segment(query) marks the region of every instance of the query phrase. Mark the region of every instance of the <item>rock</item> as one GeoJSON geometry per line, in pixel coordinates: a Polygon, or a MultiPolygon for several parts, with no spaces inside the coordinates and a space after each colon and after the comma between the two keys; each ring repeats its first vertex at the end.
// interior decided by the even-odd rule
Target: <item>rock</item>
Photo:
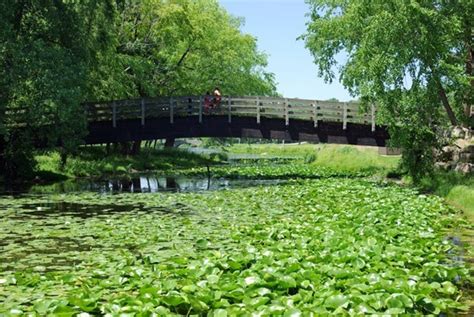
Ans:
{"type": "Polygon", "coordinates": [[[457,139],[454,141],[454,145],[459,148],[462,149],[470,145],[470,142],[464,139],[457,139]]]}
{"type": "Polygon", "coordinates": [[[451,135],[453,138],[460,139],[464,139],[465,135],[465,132],[463,128],[461,127],[454,127],[451,133],[451,135]]]}
{"type": "Polygon", "coordinates": [[[456,162],[458,162],[460,158],[460,154],[458,150],[456,151],[454,151],[452,156],[452,160],[456,162]]]}
{"type": "Polygon", "coordinates": [[[459,151],[462,153],[469,153],[474,154],[474,144],[469,144],[467,145],[459,151]]]}
{"type": "Polygon", "coordinates": [[[442,170],[448,171],[449,170],[452,168],[451,162],[436,162],[435,164],[435,168],[442,170]]]}
{"type": "Polygon", "coordinates": [[[454,153],[458,151],[458,148],[455,146],[444,146],[441,150],[436,152],[435,155],[439,161],[445,162],[453,160],[453,157],[454,153]]]}
{"type": "Polygon", "coordinates": [[[471,174],[474,172],[474,164],[468,163],[458,163],[455,168],[455,171],[466,175],[471,174]]]}
{"type": "Polygon", "coordinates": [[[473,133],[474,131],[468,128],[463,128],[463,130],[465,134],[464,138],[467,140],[471,139],[473,137],[473,133]]]}
{"type": "Polygon", "coordinates": [[[474,154],[469,152],[462,152],[460,153],[459,154],[459,162],[472,163],[474,163],[474,154]]]}

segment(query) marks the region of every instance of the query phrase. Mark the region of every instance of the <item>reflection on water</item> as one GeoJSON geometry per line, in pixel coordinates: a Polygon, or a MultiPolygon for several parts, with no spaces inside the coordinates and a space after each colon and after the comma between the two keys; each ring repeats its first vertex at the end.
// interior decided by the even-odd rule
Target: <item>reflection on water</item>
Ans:
{"type": "Polygon", "coordinates": [[[128,178],[101,180],[82,179],[76,180],[71,180],[47,186],[35,185],[27,192],[34,193],[42,193],[51,192],[60,193],[89,191],[103,193],[119,193],[123,192],[136,193],[175,192],[195,192],[211,190],[220,190],[234,188],[240,188],[261,185],[270,185],[281,184],[287,182],[286,180],[252,180],[240,179],[212,178],[197,176],[174,176],[176,177],[168,176],[141,175],[136,177],[128,178]]]}

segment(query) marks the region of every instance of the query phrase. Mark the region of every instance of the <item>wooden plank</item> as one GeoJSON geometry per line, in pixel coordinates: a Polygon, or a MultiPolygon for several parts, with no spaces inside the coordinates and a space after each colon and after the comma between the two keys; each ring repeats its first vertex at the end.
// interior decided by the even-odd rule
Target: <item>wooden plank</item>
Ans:
{"type": "Polygon", "coordinates": [[[348,104],[344,103],[343,114],[343,130],[346,130],[347,128],[347,105],[348,104]]]}
{"type": "Polygon", "coordinates": [[[256,111],[256,106],[255,104],[249,105],[238,105],[232,104],[232,108],[235,109],[255,109],[256,111]]]}
{"type": "Polygon", "coordinates": [[[199,121],[200,125],[202,123],[203,111],[203,97],[200,97],[199,100],[199,121]]]}
{"type": "Polygon", "coordinates": [[[173,98],[170,98],[170,104],[169,108],[170,112],[170,123],[173,124],[174,124],[174,106],[173,104],[174,102],[173,98]]]}
{"type": "Polygon", "coordinates": [[[256,102],[257,119],[257,124],[260,124],[260,104],[259,97],[257,97],[256,102]]]}

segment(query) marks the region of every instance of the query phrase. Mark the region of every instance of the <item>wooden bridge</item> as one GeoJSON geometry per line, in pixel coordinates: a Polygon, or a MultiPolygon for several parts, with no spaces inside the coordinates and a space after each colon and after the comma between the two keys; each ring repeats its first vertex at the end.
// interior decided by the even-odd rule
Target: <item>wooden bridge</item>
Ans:
{"type": "Polygon", "coordinates": [[[87,103],[87,112],[89,133],[85,140],[87,144],[95,144],[130,141],[200,137],[235,137],[275,139],[312,142],[384,146],[389,136],[385,127],[377,125],[375,106],[364,112],[359,103],[294,99],[271,97],[223,97],[218,107],[209,114],[205,113],[203,96],[190,96],[186,97],[166,97],[123,100],[101,103],[87,103]]]}

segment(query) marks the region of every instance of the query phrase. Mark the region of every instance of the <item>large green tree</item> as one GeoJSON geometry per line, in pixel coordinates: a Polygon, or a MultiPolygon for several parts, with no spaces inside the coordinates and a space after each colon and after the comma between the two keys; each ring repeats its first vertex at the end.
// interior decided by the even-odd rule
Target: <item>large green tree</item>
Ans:
{"type": "Polygon", "coordinates": [[[91,98],[101,99],[122,98],[142,96],[202,94],[216,85],[220,86],[225,94],[275,94],[276,90],[273,75],[265,71],[266,56],[258,51],[255,38],[240,32],[241,20],[230,15],[214,0],[131,0],[118,2],[118,14],[115,21],[116,37],[115,44],[107,54],[102,55],[101,67],[96,74],[91,98]]]}
{"type": "Polygon", "coordinates": [[[467,123],[469,110],[473,103],[474,85],[472,70],[473,54],[473,26],[474,6],[471,0],[442,1],[422,0],[415,1],[397,0],[308,0],[311,10],[311,19],[307,26],[307,32],[303,37],[319,69],[319,73],[328,81],[334,80],[338,71],[340,80],[351,93],[367,103],[376,103],[383,123],[388,125],[395,145],[404,148],[404,163],[416,180],[432,167],[432,148],[438,145],[436,130],[444,121],[456,126],[461,122],[467,123]],[[336,64],[338,59],[346,61],[340,65],[336,64]]]}
{"type": "Polygon", "coordinates": [[[61,0],[1,0],[0,5],[0,166],[0,172],[12,177],[25,176],[34,164],[32,152],[35,141],[41,141],[43,147],[59,146],[64,154],[75,151],[86,132],[86,120],[82,103],[87,101],[146,96],[202,94],[216,85],[220,86],[224,94],[275,94],[275,85],[273,75],[265,71],[266,56],[257,50],[256,39],[240,32],[241,21],[230,15],[214,0],[85,0],[81,1],[61,0]]]}
{"type": "Polygon", "coordinates": [[[34,163],[32,159],[33,142],[42,142],[43,146],[59,146],[65,151],[71,151],[80,143],[85,131],[85,120],[82,105],[88,73],[94,64],[95,55],[107,42],[102,31],[107,29],[101,25],[106,25],[107,15],[112,6],[112,2],[95,0],[75,1],[35,0],[5,0],[1,2],[0,15],[0,126],[2,171],[10,177],[25,176],[34,163]]]}

